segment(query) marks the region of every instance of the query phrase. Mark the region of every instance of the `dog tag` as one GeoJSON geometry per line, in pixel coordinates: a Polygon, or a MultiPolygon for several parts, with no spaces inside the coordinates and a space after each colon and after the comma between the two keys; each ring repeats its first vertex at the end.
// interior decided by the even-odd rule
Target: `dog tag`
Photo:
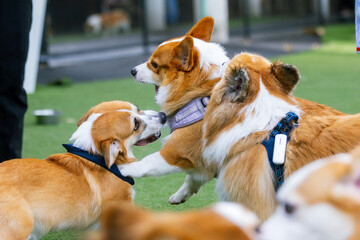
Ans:
{"type": "Polygon", "coordinates": [[[273,163],[279,165],[284,164],[285,160],[285,156],[287,141],[287,136],[284,134],[277,134],[275,137],[274,146],[273,159],[273,163]]]}

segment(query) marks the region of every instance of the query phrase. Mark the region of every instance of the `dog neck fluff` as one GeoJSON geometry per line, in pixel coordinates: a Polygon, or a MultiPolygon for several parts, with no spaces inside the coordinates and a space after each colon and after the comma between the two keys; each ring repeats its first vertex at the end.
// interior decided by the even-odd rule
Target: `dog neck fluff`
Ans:
{"type": "Polygon", "coordinates": [[[301,112],[296,105],[292,105],[281,99],[269,93],[260,78],[260,90],[254,102],[240,110],[239,115],[244,114],[248,117],[243,121],[239,123],[227,131],[225,131],[211,144],[207,146],[207,142],[205,138],[203,145],[204,149],[203,153],[203,157],[208,160],[217,162],[222,164],[232,146],[240,140],[246,138],[251,134],[260,131],[269,131],[274,128],[279,121],[285,116],[287,112],[293,112],[299,116],[300,116],[301,112]]]}
{"type": "Polygon", "coordinates": [[[76,147],[94,154],[100,154],[100,153],[96,147],[92,137],[92,135],[91,131],[94,121],[98,119],[102,114],[96,113],[95,114],[91,114],[86,121],[81,124],[73,134],[70,139],[70,142],[73,142],[73,145],[76,147]]]}

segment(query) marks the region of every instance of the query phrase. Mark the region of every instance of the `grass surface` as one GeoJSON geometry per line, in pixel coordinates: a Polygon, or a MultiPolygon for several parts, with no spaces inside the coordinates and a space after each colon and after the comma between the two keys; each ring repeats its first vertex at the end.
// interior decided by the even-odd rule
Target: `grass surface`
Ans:
{"type": "MultiPolygon", "coordinates": [[[[23,147],[23,157],[45,158],[51,154],[64,152],[61,144],[66,143],[76,128],[76,121],[91,107],[103,101],[118,100],[126,100],[138,105],[140,109],[149,109],[160,110],[154,102],[154,91],[153,86],[139,84],[131,79],[117,79],[115,80],[76,84],[61,87],[57,86],[38,86],[35,94],[28,96],[29,108],[25,118],[25,125],[23,147]],[[38,126],[32,113],[34,109],[52,108],[62,112],[61,124],[54,126],[38,126]]],[[[360,88],[360,56],[356,56],[353,31],[355,25],[340,25],[326,28],[326,34],[324,38],[324,44],[319,50],[284,56],[278,58],[285,63],[296,65],[300,71],[302,77],[295,92],[296,96],[304,98],[328,105],[347,113],[355,113],[360,112],[360,96],[358,92],[360,88]]],[[[173,206],[167,203],[167,199],[182,185],[185,174],[176,174],[170,176],[151,178],[136,179],[135,189],[136,193],[136,204],[148,208],[159,211],[169,210],[174,211],[204,207],[215,202],[216,198],[214,191],[215,179],[203,187],[200,192],[186,203],[177,206],[173,206]]],[[[139,159],[160,149],[162,142],[158,141],[145,147],[134,147],[134,153],[139,159]]],[[[80,232],[61,232],[47,235],[44,239],[66,239],[79,239],[80,232]]],[[[169,130],[164,128],[163,136],[167,135],[169,130]]]]}

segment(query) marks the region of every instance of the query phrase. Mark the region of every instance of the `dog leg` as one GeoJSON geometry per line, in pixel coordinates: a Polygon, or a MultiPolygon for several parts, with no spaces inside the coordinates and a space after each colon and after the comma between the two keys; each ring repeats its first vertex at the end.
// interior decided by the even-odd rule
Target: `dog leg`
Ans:
{"type": "Polygon", "coordinates": [[[184,184],[180,187],[178,191],[171,196],[168,201],[172,204],[178,204],[183,203],[189,199],[193,194],[197,193],[200,188],[207,182],[208,182],[208,179],[205,179],[202,175],[194,174],[188,175],[190,174],[186,175],[186,176],[184,184]]]}
{"type": "Polygon", "coordinates": [[[118,167],[120,171],[124,176],[135,177],[159,176],[175,173],[183,171],[181,168],[168,164],[158,151],[154,153],[149,155],[144,158],[140,161],[133,162],[128,164],[119,165],[118,167]]]}

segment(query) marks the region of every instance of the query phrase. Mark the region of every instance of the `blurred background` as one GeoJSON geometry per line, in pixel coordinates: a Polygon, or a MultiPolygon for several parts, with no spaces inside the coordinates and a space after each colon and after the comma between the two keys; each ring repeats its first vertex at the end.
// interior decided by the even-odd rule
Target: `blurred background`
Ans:
{"type": "Polygon", "coordinates": [[[311,48],[317,48],[320,42],[319,37],[324,34],[322,26],[333,23],[354,21],[354,0],[348,0],[76,0],[47,0],[41,47],[40,66],[37,79],[37,83],[48,83],[66,77],[74,81],[89,81],[101,79],[111,79],[117,77],[128,77],[132,67],[147,59],[158,44],[165,40],[185,34],[195,22],[207,15],[214,17],[215,21],[214,35],[212,40],[223,44],[230,57],[241,51],[250,51],[259,53],[269,57],[301,51],[311,48]],[[99,17],[104,21],[99,24],[99,17]]]}

